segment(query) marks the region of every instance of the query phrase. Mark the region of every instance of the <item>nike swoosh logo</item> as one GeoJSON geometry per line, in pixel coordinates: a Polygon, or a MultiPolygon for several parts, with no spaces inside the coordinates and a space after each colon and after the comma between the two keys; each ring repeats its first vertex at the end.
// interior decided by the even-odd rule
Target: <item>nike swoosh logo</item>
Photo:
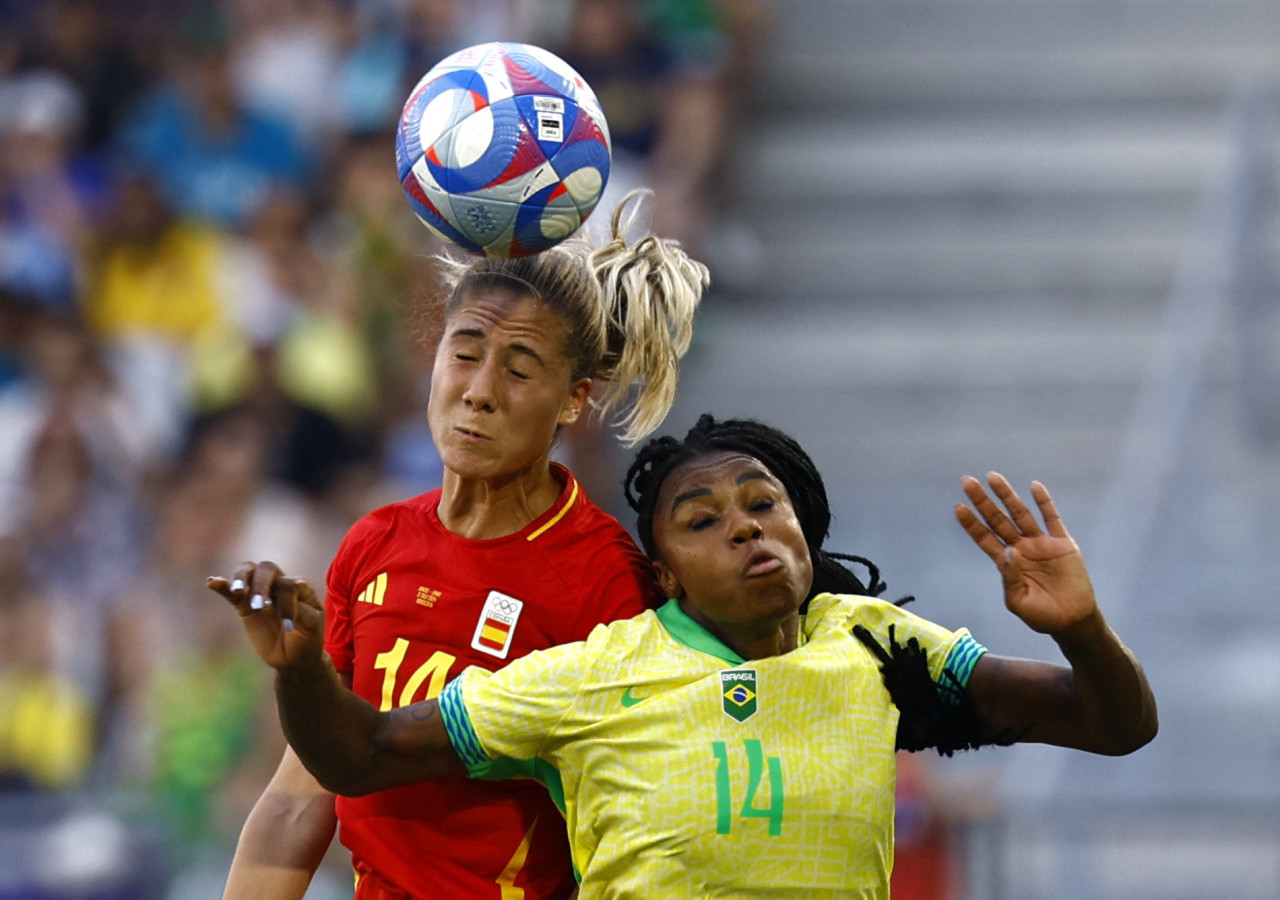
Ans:
{"type": "Polygon", "coordinates": [[[629,708],[642,702],[649,697],[634,697],[631,692],[632,688],[629,686],[625,691],[621,699],[622,706],[629,708]]]}

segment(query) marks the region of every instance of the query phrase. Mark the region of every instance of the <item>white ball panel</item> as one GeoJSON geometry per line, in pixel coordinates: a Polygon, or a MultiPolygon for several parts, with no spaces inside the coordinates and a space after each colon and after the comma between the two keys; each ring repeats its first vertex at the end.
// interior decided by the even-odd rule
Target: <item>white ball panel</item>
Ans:
{"type": "Polygon", "coordinates": [[[494,53],[476,72],[483,81],[488,100],[490,104],[506,99],[514,95],[514,90],[505,63],[505,54],[498,54],[494,53]]]}
{"type": "Polygon", "coordinates": [[[489,151],[494,135],[494,122],[491,107],[484,107],[463,119],[457,126],[452,136],[452,151],[450,155],[450,166],[461,168],[474,164],[489,151]]]}
{"type": "Polygon", "coordinates": [[[424,149],[432,146],[453,125],[460,104],[465,103],[467,109],[472,105],[467,91],[459,89],[451,89],[443,92],[431,100],[423,110],[418,125],[418,136],[420,144],[424,149]]]}
{"type": "Polygon", "coordinates": [[[540,230],[544,236],[554,241],[558,241],[568,237],[578,228],[582,221],[576,210],[552,207],[548,206],[539,220],[540,230]]]}
{"type": "Polygon", "coordinates": [[[598,199],[603,186],[603,180],[601,172],[594,167],[584,167],[569,174],[564,180],[565,187],[569,195],[579,207],[586,205],[594,204],[598,199]]]}
{"type": "Polygon", "coordinates": [[[518,199],[523,202],[533,195],[557,182],[559,176],[550,162],[545,162],[532,170],[520,179],[521,189],[518,199]]]}

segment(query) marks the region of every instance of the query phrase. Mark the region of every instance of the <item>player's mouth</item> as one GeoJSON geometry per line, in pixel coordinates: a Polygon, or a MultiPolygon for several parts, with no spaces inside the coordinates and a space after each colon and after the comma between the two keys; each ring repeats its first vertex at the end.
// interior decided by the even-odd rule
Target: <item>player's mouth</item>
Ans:
{"type": "Polygon", "coordinates": [[[474,441],[486,441],[491,439],[489,436],[481,432],[459,426],[456,426],[454,430],[459,435],[465,440],[474,441]]]}
{"type": "Polygon", "coordinates": [[[783,568],[783,562],[776,556],[766,551],[757,551],[748,558],[742,570],[745,577],[757,577],[770,574],[783,568]]]}

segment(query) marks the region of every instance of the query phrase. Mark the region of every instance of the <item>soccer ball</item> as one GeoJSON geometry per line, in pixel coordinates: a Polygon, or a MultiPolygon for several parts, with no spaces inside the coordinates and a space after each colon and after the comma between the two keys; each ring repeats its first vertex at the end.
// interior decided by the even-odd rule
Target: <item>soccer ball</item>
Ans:
{"type": "Polygon", "coordinates": [[[399,179],[416,216],[435,234],[473,253],[496,257],[526,256],[545,250],[573,234],[596,206],[610,174],[611,144],[605,117],[592,90],[570,66],[549,51],[528,44],[492,42],[457,51],[437,64],[419,81],[406,102],[397,128],[396,157],[399,179]]]}

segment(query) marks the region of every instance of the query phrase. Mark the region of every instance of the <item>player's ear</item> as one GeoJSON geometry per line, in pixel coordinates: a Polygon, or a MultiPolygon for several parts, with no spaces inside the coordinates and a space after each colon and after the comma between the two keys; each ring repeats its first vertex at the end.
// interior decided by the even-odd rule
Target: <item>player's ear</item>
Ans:
{"type": "Polygon", "coordinates": [[[661,560],[653,560],[652,564],[660,586],[667,598],[677,598],[683,595],[683,588],[671,567],[661,560]]]}
{"type": "Polygon", "coordinates": [[[587,406],[593,383],[591,379],[585,378],[578,381],[572,385],[570,394],[563,407],[557,422],[560,427],[574,424],[587,406]]]}

